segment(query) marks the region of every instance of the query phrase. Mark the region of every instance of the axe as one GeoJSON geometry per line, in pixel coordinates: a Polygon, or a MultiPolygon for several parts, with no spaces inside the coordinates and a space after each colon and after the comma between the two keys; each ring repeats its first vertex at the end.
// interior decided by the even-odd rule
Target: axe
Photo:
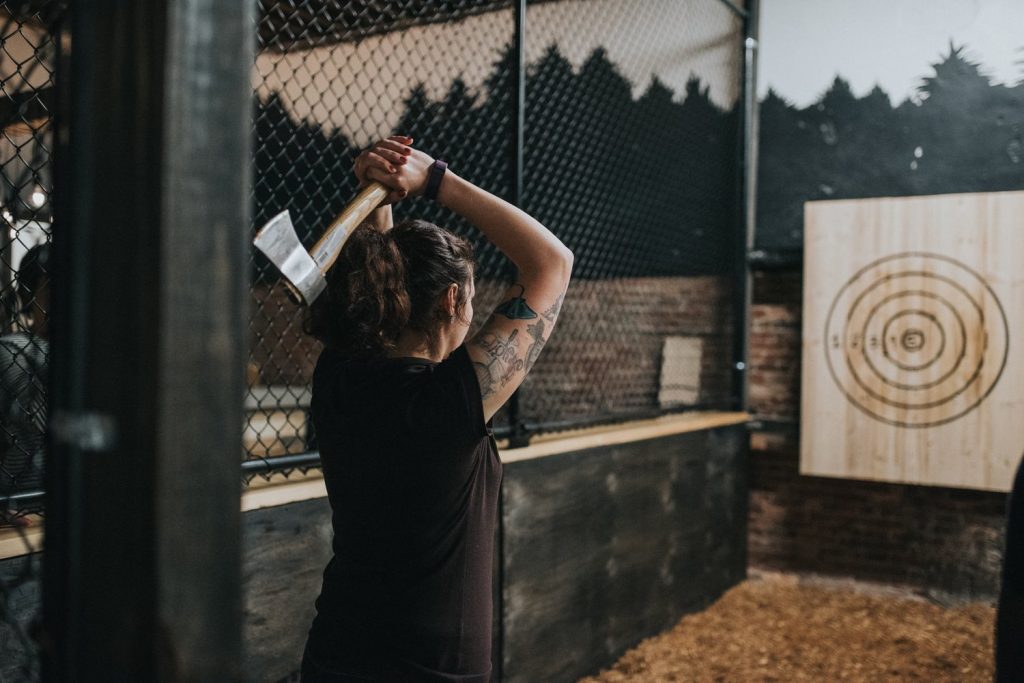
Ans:
{"type": "Polygon", "coordinates": [[[311,251],[307,252],[299,240],[295,230],[288,210],[282,211],[263,226],[254,238],[253,243],[278,269],[284,277],[287,285],[298,300],[309,306],[326,287],[325,275],[335,262],[344,244],[357,226],[361,224],[387,197],[389,190],[379,182],[372,182],[364,188],[333,222],[311,251]]]}

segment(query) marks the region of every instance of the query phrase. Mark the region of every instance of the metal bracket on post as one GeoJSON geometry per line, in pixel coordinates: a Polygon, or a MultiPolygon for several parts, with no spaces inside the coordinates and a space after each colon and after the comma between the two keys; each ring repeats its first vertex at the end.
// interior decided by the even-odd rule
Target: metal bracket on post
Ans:
{"type": "Polygon", "coordinates": [[[92,451],[104,451],[113,447],[116,442],[117,435],[116,422],[112,416],[103,414],[88,412],[75,412],[57,411],[50,420],[51,438],[55,441],[85,452],[92,451]]]}
{"type": "Polygon", "coordinates": [[[513,425],[513,429],[509,437],[509,448],[522,448],[528,446],[530,442],[531,433],[520,420],[513,425]]]}

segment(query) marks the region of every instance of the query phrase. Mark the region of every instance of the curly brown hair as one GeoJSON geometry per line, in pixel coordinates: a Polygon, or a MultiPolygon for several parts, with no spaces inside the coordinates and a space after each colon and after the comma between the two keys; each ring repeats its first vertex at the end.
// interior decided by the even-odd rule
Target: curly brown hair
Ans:
{"type": "Polygon", "coordinates": [[[424,333],[432,350],[438,346],[442,325],[450,321],[440,303],[440,298],[452,283],[460,286],[460,297],[456,314],[461,316],[468,299],[468,284],[473,277],[475,262],[472,247],[469,241],[425,220],[408,220],[383,233],[371,224],[360,225],[348,239],[338,259],[327,275],[327,287],[308,309],[303,329],[329,347],[351,357],[377,358],[385,356],[396,344],[401,333],[407,328],[424,333]]]}

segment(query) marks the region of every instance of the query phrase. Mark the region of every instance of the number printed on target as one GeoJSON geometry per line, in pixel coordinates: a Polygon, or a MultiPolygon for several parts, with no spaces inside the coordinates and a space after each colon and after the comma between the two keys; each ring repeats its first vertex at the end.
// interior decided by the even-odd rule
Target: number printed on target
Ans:
{"type": "Polygon", "coordinates": [[[898,427],[915,428],[936,426],[954,421],[978,407],[998,384],[1006,365],[1009,342],[1006,314],[996,294],[974,270],[950,257],[922,252],[903,252],[879,259],[858,270],[842,287],[833,300],[826,319],[823,345],[831,377],[852,404],[876,420],[898,427]]]}

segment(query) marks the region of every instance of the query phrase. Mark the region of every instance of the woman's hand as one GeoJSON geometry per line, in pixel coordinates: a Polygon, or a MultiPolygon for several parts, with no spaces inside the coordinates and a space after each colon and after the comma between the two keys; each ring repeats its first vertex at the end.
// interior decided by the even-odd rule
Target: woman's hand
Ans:
{"type": "Polygon", "coordinates": [[[395,135],[379,142],[363,152],[357,157],[354,170],[361,187],[370,181],[378,181],[390,189],[387,203],[393,203],[410,195],[415,196],[423,193],[426,185],[429,167],[435,160],[428,155],[410,147],[413,139],[407,136],[395,135]]]}
{"type": "Polygon", "coordinates": [[[359,154],[355,160],[354,171],[361,187],[372,181],[379,181],[391,190],[385,204],[392,204],[408,195],[408,191],[398,180],[398,169],[405,165],[412,150],[408,146],[413,140],[406,136],[395,135],[376,143],[359,154]]]}

